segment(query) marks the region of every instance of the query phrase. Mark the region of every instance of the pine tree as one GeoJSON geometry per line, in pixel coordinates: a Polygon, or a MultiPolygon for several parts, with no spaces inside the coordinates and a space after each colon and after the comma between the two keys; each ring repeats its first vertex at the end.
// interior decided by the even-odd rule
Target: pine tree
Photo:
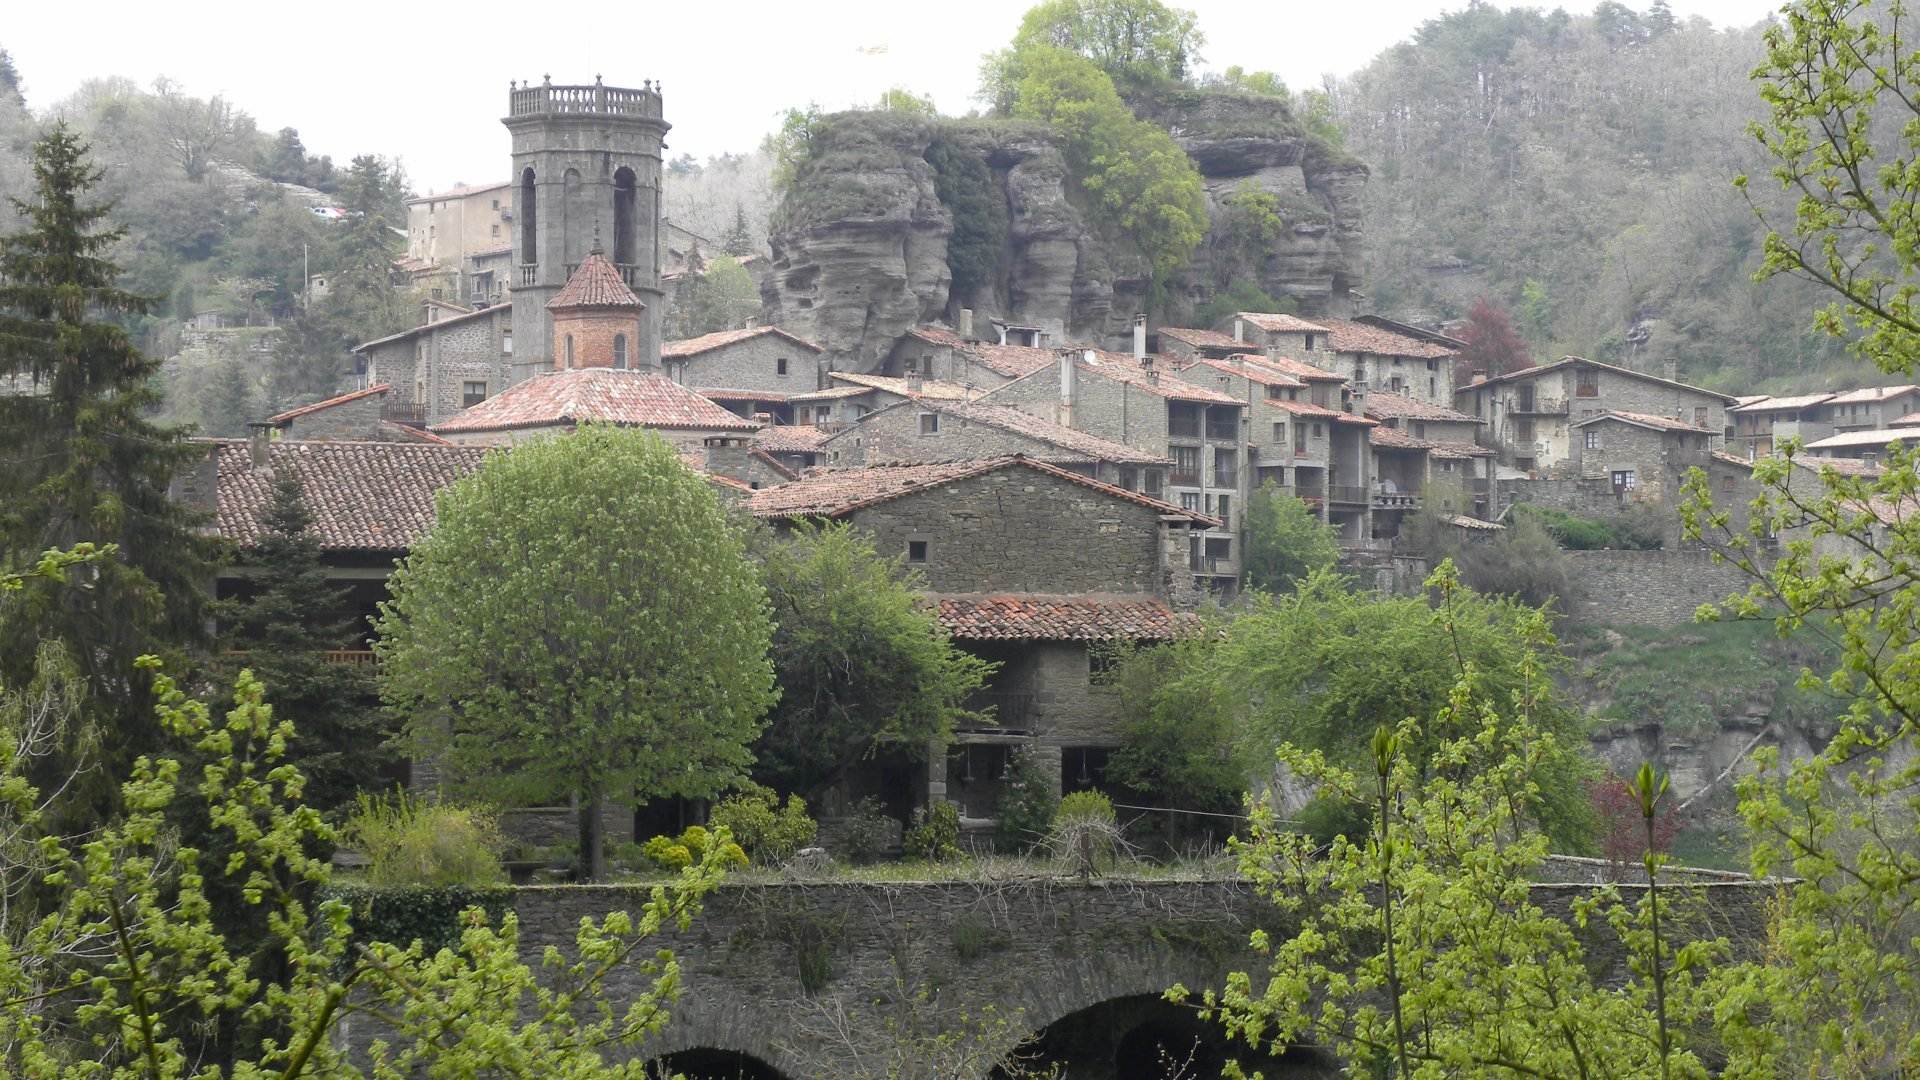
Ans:
{"type": "Polygon", "coordinates": [[[326,811],[348,803],[357,791],[375,787],[387,755],[382,746],[389,736],[368,669],[329,664],[325,652],[359,643],[368,628],[349,617],[345,590],[330,583],[321,560],[321,547],[300,479],[289,469],[276,476],[262,539],[243,554],[250,589],[239,599],[221,604],[222,649],[220,683],[232,683],[239,667],[249,668],[270,693],[276,716],[293,721],[299,734],[289,756],[309,779],[304,801],[326,811]]]}
{"type": "Polygon", "coordinates": [[[726,254],[739,258],[743,258],[754,253],[754,239],[743,203],[736,199],[736,211],[733,222],[723,240],[723,249],[726,254]]]}
{"type": "Polygon", "coordinates": [[[158,404],[157,362],[141,354],[120,322],[147,312],[152,300],[115,287],[120,270],[105,254],[121,233],[105,225],[108,207],[83,201],[102,174],[89,161],[88,148],[62,124],[56,124],[34,147],[35,198],[13,203],[27,227],[0,240],[0,383],[13,392],[0,393],[0,562],[16,568],[47,550],[86,541],[117,545],[114,557],[94,564],[84,587],[35,589],[0,613],[0,678],[24,682],[40,641],[61,641],[87,681],[90,718],[109,734],[108,753],[127,758],[153,747],[157,734],[148,676],[133,665],[143,653],[177,654],[203,637],[206,583],[211,577],[213,543],[196,530],[199,514],[168,497],[170,481],[203,451],[187,442],[182,429],[157,425],[147,418],[158,404]]]}

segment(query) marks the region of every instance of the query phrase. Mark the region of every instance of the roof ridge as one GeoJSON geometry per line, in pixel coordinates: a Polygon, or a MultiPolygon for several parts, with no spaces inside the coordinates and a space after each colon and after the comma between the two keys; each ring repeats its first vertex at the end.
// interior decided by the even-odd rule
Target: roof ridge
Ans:
{"type": "Polygon", "coordinates": [[[292,420],[319,410],[377,394],[390,392],[392,388],[389,383],[379,383],[374,385],[290,409],[270,417],[264,423],[276,424],[292,420]]]}

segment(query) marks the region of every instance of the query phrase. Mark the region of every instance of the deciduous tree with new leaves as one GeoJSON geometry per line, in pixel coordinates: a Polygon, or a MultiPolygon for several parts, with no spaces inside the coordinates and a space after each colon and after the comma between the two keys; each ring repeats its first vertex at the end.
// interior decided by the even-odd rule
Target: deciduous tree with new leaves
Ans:
{"type": "Polygon", "coordinates": [[[583,863],[596,878],[606,869],[601,819],[606,802],[628,804],[653,797],[712,797],[746,776],[766,710],[775,701],[767,592],[745,551],[744,538],[707,481],[683,466],[671,446],[652,432],[589,424],[568,435],[542,439],[498,455],[439,495],[436,524],[395,570],[377,624],[381,696],[405,717],[405,729],[418,752],[444,762],[458,786],[510,804],[579,799],[583,863]]]}

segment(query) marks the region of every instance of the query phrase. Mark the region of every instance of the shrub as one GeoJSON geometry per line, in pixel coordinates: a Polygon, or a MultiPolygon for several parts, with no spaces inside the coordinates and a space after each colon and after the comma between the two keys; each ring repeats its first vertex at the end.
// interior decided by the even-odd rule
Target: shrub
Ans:
{"type": "Polygon", "coordinates": [[[805,801],[797,796],[788,796],[783,807],[776,792],[759,785],[750,784],[741,791],[722,800],[712,811],[708,823],[716,828],[726,828],[751,860],[763,864],[783,861],[813,840],[817,832],[817,823],[808,815],[805,801]]]}
{"type": "Polygon", "coordinates": [[[376,886],[477,886],[505,881],[499,854],[503,847],[494,815],[486,809],[421,799],[398,791],[383,796],[360,795],[342,830],[343,843],[367,856],[366,880],[376,886]]]}
{"type": "Polygon", "coordinates": [[[912,823],[906,832],[903,845],[907,855],[937,862],[959,857],[959,813],[954,803],[943,800],[933,804],[930,808],[916,808],[913,814],[912,823]]]}
{"type": "Polygon", "coordinates": [[[842,839],[845,857],[853,863],[867,863],[875,861],[885,854],[892,845],[895,824],[875,798],[868,796],[857,801],[843,824],[842,839]]]}
{"type": "Polygon", "coordinates": [[[1119,848],[1121,840],[1113,804],[1106,795],[1095,791],[1082,791],[1069,794],[1060,801],[1049,829],[1049,846],[1055,858],[1070,863],[1081,876],[1092,876],[1101,862],[1110,860],[1119,848]]]}
{"type": "Polygon", "coordinates": [[[701,825],[688,826],[678,838],[661,835],[651,838],[642,848],[643,854],[659,868],[674,872],[705,860],[708,851],[718,842],[724,861],[730,866],[743,867],[749,864],[747,856],[740,846],[725,831],[711,832],[701,825]]]}
{"type": "Polygon", "coordinates": [[[1056,829],[1064,824],[1083,821],[1113,825],[1117,819],[1112,800],[1102,792],[1088,790],[1070,793],[1062,798],[1055,812],[1053,823],[1056,829]]]}
{"type": "Polygon", "coordinates": [[[1040,766],[1035,753],[1029,747],[1014,751],[1009,763],[1006,786],[996,809],[996,839],[1007,852],[1028,852],[1046,838],[1059,800],[1053,784],[1040,766]]]}

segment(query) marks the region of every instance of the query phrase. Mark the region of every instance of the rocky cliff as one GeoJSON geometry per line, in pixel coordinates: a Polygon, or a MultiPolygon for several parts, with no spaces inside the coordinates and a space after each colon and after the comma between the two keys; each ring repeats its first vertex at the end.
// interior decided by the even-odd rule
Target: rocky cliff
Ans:
{"type": "MultiPolygon", "coordinates": [[[[1124,241],[1098,230],[1081,208],[1080,194],[1057,145],[1044,129],[1015,122],[918,118],[877,112],[836,114],[821,121],[772,220],[770,267],[760,278],[765,318],[828,346],[849,369],[876,368],[903,333],[922,322],[952,319],[963,306],[973,308],[981,328],[991,319],[1045,328],[1059,340],[1122,347],[1133,313],[1147,309],[1147,268],[1124,241]],[[993,198],[1004,204],[1003,240],[996,266],[983,282],[956,296],[948,257],[955,212],[940,199],[929,151],[938,141],[986,164],[993,198]]],[[[1279,100],[1230,94],[1186,92],[1135,105],[1140,114],[1168,128],[1204,176],[1214,230],[1170,289],[1156,321],[1184,321],[1235,273],[1249,273],[1269,295],[1295,297],[1307,313],[1344,314],[1362,263],[1360,202],[1367,170],[1304,134],[1279,100]],[[1243,190],[1270,194],[1282,225],[1260,239],[1252,256],[1225,267],[1223,251],[1246,252],[1246,237],[1222,235],[1233,215],[1222,213],[1228,198],[1243,190]]]]}

